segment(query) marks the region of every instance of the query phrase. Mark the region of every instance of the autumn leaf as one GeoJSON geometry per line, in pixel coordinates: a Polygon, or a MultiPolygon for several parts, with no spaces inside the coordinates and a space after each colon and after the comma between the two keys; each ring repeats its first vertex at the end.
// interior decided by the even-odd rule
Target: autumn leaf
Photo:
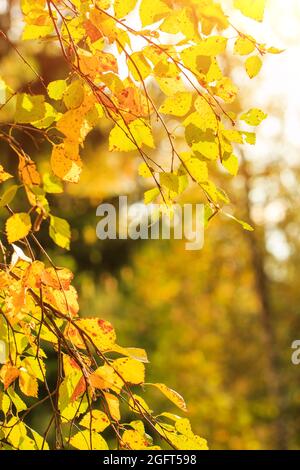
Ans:
{"type": "Polygon", "coordinates": [[[172,402],[179,408],[183,411],[187,411],[187,408],[184,400],[182,396],[178,393],[164,384],[160,383],[148,383],[144,385],[150,385],[158,389],[172,402]]]}
{"type": "Polygon", "coordinates": [[[6,230],[8,241],[9,243],[13,243],[27,236],[31,229],[31,221],[30,216],[26,213],[16,213],[7,219],[6,224],[6,230]]]}
{"type": "Polygon", "coordinates": [[[241,120],[245,121],[248,125],[253,126],[257,126],[259,125],[267,118],[267,114],[266,114],[261,110],[257,108],[253,108],[248,111],[248,112],[243,114],[240,118],[241,120]]]}
{"type": "Polygon", "coordinates": [[[3,365],[0,371],[0,378],[4,385],[5,390],[18,378],[20,373],[18,368],[11,364],[7,364],[3,365]]]}
{"type": "Polygon", "coordinates": [[[260,22],[263,20],[266,2],[266,0],[234,0],[234,6],[240,10],[244,15],[253,19],[260,22]]]}
{"type": "Polygon", "coordinates": [[[13,177],[12,175],[5,171],[2,165],[0,165],[0,183],[1,183],[13,177]]]}
{"type": "Polygon", "coordinates": [[[80,157],[76,152],[72,154],[68,152],[66,147],[64,144],[60,144],[53,147],[51,158],[51,167],[54,174],[58,177],[65,181],[71,182],[75,183],[79,181],[80,176],[82,169],[82,163],[80,157]]]}
{"type": "Polygon", "coordinates": [[[98,433],[102,432],[110,425],[110,421],[106,414],[99,410],[95,409],[91,411],[92,412],[86,414],[82,419],[79,424],[84,427],[92,430],[98,433]]]}
{"type": "Polygon", "coordinates": [[[89,430],[85,430],[79,432],[72,437],[70,441],[70,444],[77,449],[82,450],[108,450],[108,446],[106,442],[103,437],[94,431],[90,432],[89,430]]]}
{"type": "Polygon", "coordinates": [[[37,379],[33,376],[29,374],[26,370],[22,370],[22,368],[21,368],[19,376],[19,383],[21,391],[27,396],[36,397],[38,396],[38,386],[37,379]]]}
{"type": "Polygon", "coordinates": [[[70,323],[66,328],[66,335],[77,347],[82,348],[86,348],[86,341],[90,340],[102,351],[108,350],[113,347],[116,339],[116,335],[114,330],[111,324],[107,321],[97,318],[86,318],[77,320],[75,325],[70,323]]]}
{"type": "Polygon", "coordinates": [[[110,414],[113,420],[118,421],[120,421],[121,417],[120,410],[120,406],[118,398],[114,395],[110,393],[104,392],[103,394],[107,404],[109,411],[110,414]]]}
{"type": "Polygon", "coordinates": [[[50,221],[49,234],[53,241],[59,246],[68,250],[70,247],[71,231],[69,223],[64,219],[51,215],[50,217],[50,221]]]}
{"type": "Polygon", "coordinates": [[[246,70],[248,74],[251,79],[258,75],[262,67],[262,60],[257,56],[252,56],[247,59],[245,64],[246,70]]]}

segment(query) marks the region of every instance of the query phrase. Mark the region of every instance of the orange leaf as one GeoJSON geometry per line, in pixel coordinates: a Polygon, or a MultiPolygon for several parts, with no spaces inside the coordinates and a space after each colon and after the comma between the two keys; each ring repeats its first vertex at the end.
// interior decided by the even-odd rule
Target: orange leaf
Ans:
{"type": "Polygon", "coordinates": [[[15,366],[10,364],[6,364],[1,368],[0,375],[1,381],[3,382],[5,391],[13,382],[14,382],[19,375],[19,369],[15,366]]]}

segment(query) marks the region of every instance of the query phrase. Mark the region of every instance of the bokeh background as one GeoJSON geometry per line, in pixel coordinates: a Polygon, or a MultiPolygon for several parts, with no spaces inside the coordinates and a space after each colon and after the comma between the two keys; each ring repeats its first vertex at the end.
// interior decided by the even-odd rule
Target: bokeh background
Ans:
{"type": "MultiPolygon", "coordinates": [[[[250,82],[238,58],[228,57],[225,67],[241,88],[241,102],[235,106],[264,108],[271,116],[260,127],[256,148],[248,147],[242,155],[239,151],[240,173],[234,180],[221,171],[214,176],[231,196],[236,215],[255,226],[255,232],[246,232],[229,219],[215,218],[206,231],[204,248],[200,251],[186,252],[184,241],[101,241],[96,238],[96,207],[103,201],[116,202],[119,194],[127,195],[132,203],[142,200],[145,182],[137,176],[138,159],[135,154],[108,153],[107,139],[111,124],[105,120],[89,135],[82,155],[85,164],[80,184],[66,186],[66,194],[52,197],[56,215],[67,218],[72,227],[72,245],[69,253],[59,249],[48,240],[46,232],[42,235],[56,264],[70,267],[75,272],[75,284],[79,292],[82,316],[95,315],[110,320],[116,328],[120,345],[145,347],[149,354],[148,381],[164,382],[184,395],[188,405],[188,414],[196,432],[207,439],[211,449],[264,449],[279,448],[300,449],[300,368],[291,363],[291,343],[300,337],[300,79],[300,2],[296,0],[269,0],[265,21],[262,25],[234,13],[233,22],[263,42],[285,49],[283,54],[266,58],[261,75],[250,82]]],[[[49,81],[65,77],[66,67],[57,49],[47,42],[18,44],[22,27],[18,1],[0,0],[0,27],[39,73],[49,81]]],[[[24,63],[9,44],[0,39],[0,75],[15,89],[22,89],[30,81],[33,93],[42,92],[30,68],[24,63]]],[[[48,167],[48,148],[23,136],[24,145],[41,168],[48,167]]],[[[8,171],[12,159],[6,147],[0,141],[0,157],[8,171]]],[[[169,405],[157,394],[151,403],[155,409],[164,409],[169,405]]],[[[1,112],[0,121],[9,121],[13,110],[8,106],[1,112]]],[[[191,188],[186,198],[195,202],[200,198],[197,189],[191,188]]],[[[163,154],[167,147],[158,134],[159,147],[157,153],[163,154]]],[[[41,415],[34,418],[37,426],[47,418],[41,415]]],[[[225,9],[231,10],[231,1],[224,1],[225,9]]],[[[158,90],[153,90],[154,94],[159,101],[158,90]]]]}

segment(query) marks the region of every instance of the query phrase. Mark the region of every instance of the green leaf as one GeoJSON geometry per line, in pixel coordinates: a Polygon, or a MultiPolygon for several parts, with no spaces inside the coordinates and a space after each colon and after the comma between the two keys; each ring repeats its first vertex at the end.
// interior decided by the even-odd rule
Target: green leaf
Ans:
{"type": "Polygon", "coordinates": [[[63,187],[61,182],[58,178],[51,174],[47,173],[46,172],[43,176],[43,185],[45,192],[55,194],[62,193],[63,191],[63,187]]]}
{"type": "Polygon", "coordinates": [[[18,185],[14,185],[10,187],[5,191],[0,200],[0,207],[4,207],[12,202],[19,188],[19,186],[18,185]]]}
{"type": "Polygon", "coordinates": [[[71,232],[69,223],[64,219],[51,215],[50,217],[50,221],[49,234],[53,241],[59,246],[68,250],[70,249],[70,244],[71,232]]]}

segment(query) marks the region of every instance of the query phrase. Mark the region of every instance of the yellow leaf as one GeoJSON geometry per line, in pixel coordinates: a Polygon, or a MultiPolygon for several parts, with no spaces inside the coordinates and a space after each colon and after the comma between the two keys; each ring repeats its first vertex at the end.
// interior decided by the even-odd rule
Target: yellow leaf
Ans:
{"type": "Polygon", "coordinates": [[[145,178],[148,178],[153,176],[151,171],[148,165],[144,162],[142,162],[139,166],[138,170],[138,174],[141,176],[145,178]]]}
{"type": "Polygon", "coordinates": [[[192,94],[188,92],[177,92],[173,96],[167,97],[163,104],[160,107],[159,111],[164,114],[168,114],[176,116],[181,117],[187,114],[191,108],[192,100],[192,94]]]}
{"type": "Polygon", "coordinates": [[[125,430],[122,436],[122,441],[124,445],[125,448],[128,448],[132,450],[143,450],[149,448],[149,444],[146,438],[145,433],[144,435],[139,432],[136,430],[125,430]]]}
{"type": "Polygon", "coordinates": [[[43,287],[43,295],[45,296],[45,300],[53,305],[57,309],[62,313],[67,316],[76,317],[79,310],[77,290],[71,284],[68,289],[62,290],[57,290],[50,287],[43,287]]]}
{"type": "Polygon", "coordinates": [[[134,359],[141,362],[148,363],[148,359],[146,351],[144,349],[131,347],[126,348],[116,345],[114,347],[114,351],[118,352],[126,356],[132,357],[134,359]]]}
{"type": "Polygon", "coordinates": [[[95,345],[102,351],[108,350],[113,347],[116,339],[116,335],[114,329],[111,324],[107,321],[103,320],[99,318],[83,318],[76,321],[76,326],[71,324],[66,327],[66,336],[72,341],[74,345],[80,348],[86,348],[83,338],[88,342],[88,337],[92,340],[95,345]],[[83,330],[87,336],[81,336],[79,329],[83,330]]]}
{"type": "Polygon", "coordinates": [[[212,64],[213,58],[207,54],[206,56],[201,54],[198,46],[192,46],[184,49],[181,53],[181,59],[184,65],[194,73],[201,76],[203,79],[205,76],[209,71],[212,64]]]}
{"type": "Polygon", "coordinates": [[[222,163],[224,167],[228,170],[231,175],[236,176],[238,172],[239,167],[239,163],[238,158],[234,155],[233,154],[228,157],[228,158],[223,160],[222,163]]]}
{"type": "Polygon", "coordinates": [[[140,81],[144,80],[151,74],[152,70],[149,64],[141,51],[137,51],[139,52],[134,52],[127,60],[128,67],[135,81],[140,81]]]}
{"type": "Polygon", "coordinates": [[[153,188],[149,190],[147,190],[144,194],[144,200],[145,204],[150,204],[160,193],[159,189],[157,188],[153,188]]]}
{"type": "Polygon", "coordinates": [[[199,96],[195,101],[195,108],[198,114],[193,114],[189,116],[185,122],[185,126],[190,123],[195,125],[197,127],[204,130],[209,129],[216,131],[218,127],[218,123],[216,115],[212,106],[204,97],[199,96]]]}
{"type": "Polygon", "coordinates": [[[165,396],[179,408],[184,411],[188,411],[184,400],[182,396],[178,393],[164,384],[160,383],[148,383],[144,385],[150,385],[155,387],[161,391],[165,396]]]}
{"type": "Polygon", "coordinates": [[[27,356],[22,362],[22,364],[25,368],[27,372],[27,373],[43,382],[46,371],[45,366],[42,360],[31,356],[27,356]]]}
{"type": "Polygon", "coordinates": [[[248,112],[243,114],[240,118],[241,120],[245,121],[248,125],[253,126],[257,126],[262,123],[261,122],[267,118],[267,114],[266,114],[261,110],[257,108],[253,108],[248,111],[248,112]]]}
{"type": "Polygon", "coordinates": [[[18,94],[16,103],[15,120],[18,123],[29,123],[43,119],[46,109],[45,110],[44,95],[31,95],[24,93],[22,94],[18,94]]]}
{"type": "Polygon", "coordinates": [[[51,34],[53,30],[53,24],[51,25],[44,25],[40,26],[32,24],[28,24],[27,26],[26,24],[22,35],[22,39],[25,40],[30,40],[39,39],[51,34]]]}
{"type": "Polygon", "coordinates": [[[38,450],[49,450],[49,446],[46,440],[41,436],[34,430],[30,428],[30,431],[35,442],[36,446],[38,450]]]}
{"type": "Polygon", "coordinates": [[[131,410],[135,413],[140,414],[141,411],[150,413],[152,412],[147,404],[143,398],[135,394],[133,394],[131,398],[130,396],[129,402],[129,406],[131,410]]]}
{"type": "Polygon", "coordinates": [[[250,132],[242,131],[242,135],[245,137],[245,141],[249,144],[251,145],[255,145],[256,143],[256,134],[254,132],[250,132]]]}
{"type": "Polygon", "coordinates": [[[8,396],[3,392],[0,392],[0,409],[4,414],[5,415],[7,414],[10,406],[10,400],[8,396]]]}
{"type": "Polygon", "coordinates": [[[1,183],[13,177],[12,175],[6,172],[5,171],[2,165],[0,165],[0,183],[1,183]]]}
{"type": "Polygon", "coordinates": [[[21,368],[20,370],[19,381],[20,388],[23,393],[27,396],[36,397],[38,396],[38,386],[37,379],[21,368]]]}
{"type": "Polygon", "coordinates": [[[251,79],[258,75],[262,67],[262,60],[257,56],[252,56],[247,59],[245,63],[245,67],[248,75],[251,79]]]}
{"type": "Polygon", "coordinates": [[[193,12],[188,8],[181,8],[180,10],[176,10],[169,14],[160,27],[161,31],[173,34],[180,32],[188,39],[195,41],[199,41],[198,24],[196,20],[193,16],[193,12]]]}
{"type": "Polygon", "coordinates": [[[127,126],[125,125],[123,121],[118,121],[113,129],[111,130],[109,138],[109,151],[122,151],[127,152],[135,150],[139,147],[146,145],[151,148],[154,148],[154,144],[152,132],[150,127],[141,119],[136,119],[127,126]]]}
{"type": "Polygon", "coordinates": [[[7,219],[6,226],[6,230],[7,236],[9,243],[13,243],[27,236],[31,229],[31,221],[30,216],[26,213],[18,213],[13,215],[7,219]]]}
{"type": "Polygon", "coordinates": [[[243,144],[243,135],[241,131],[231,130],[222,130],[222,134],[224,138],[231,142],[243,144]]]}
{"type": "Polygon", "coordinates": [[[181,450],[208,450],[207,441],[199,436],[195,435],[188,435],[177,433],[173,431],[170,431],[166,429],[160,429],[158,425],[156,425],[156,429],[163,435],[169,439],[176,449],[181,450]]]}
{"type": "Polygon", "coordinates": [[[116,421],[120,421],[121,418],[120,411],[119,401],[117,397],[114,395],[113,394],[104,392],[103,394],[108,406],[111,417],[116,421]]]}
{"type": "Polygon", "coordinates": [[[206,162],[204,162],[196,158],[192,157],[184,161],[184,166],[187,170],[191,177],[196,181],[200,183],[206,181],[208,178],[208,171],[206,162]]]}
{"type": "Polygon", "coordinates": [[[63,94],[63,99],[65,106],[69,109],[75,109],[79,107],[83,102],[84,98],[84,89],[82,84],[80,80],[75,80],[67,87],[63,94]]]}
{"type": "Polygon", "coordinates": [[[139,13],[140,11],[140,16],[143,27],[154,23],[165,17],[170,10],[166,3],[162,0],[142,0],[141,3],[139,13]]]}
{"type": "Polygon", "coordinates": [[[49,83],[47,87],[47,90],[49,97],[55,100],[61,100],[65,91],[67,87],[67,84],[65,80],[57,80],[49,83]]]}
{"type": "Polygon", "coordinates": [[[253,19],[260,22],[263,21],[265,8],[266,4],[266,0],[235,0],[234,2],[234,6],[240,10],[244,15],[253,19]]]}
{"type": "Polygon", "coordinates": [[[255,41],[243,36],[244,37],[239,37],[236,41],[234,47],[234,51],[236,54],[243,55],[247,55],[251,53],[255,50],[255,41]]]}
{"type": "Polygon", "coordinates": [[[197,46],[196,45],[193,52],[197,54],[199,56],[215,56],[224,52],[225,51],[228,39],[222,36],[211,36],[206,39],[202,41],[201,40],[197,46]]]}
{"type": "Polygon", "coordinates": [[[121,376],[124,381],[133,384],[140,384],[144,382],[145,378],[145,367],[143,363],[132,358],[119,358],[113,362],[113,367],[121,376]]]}
{"type": "Polygon", "coordinates": [[[114,5],[115,16],[118,18],[122,18],[132,11],[134,8],[137,2],[137,0],[115,0],[114,5]]]}
{"type": "Polygon", "coordinates": [[[116,392],[118,395],[121,392],[124,382],[115,371],[113,367],[109,366],[108,364],[104,364],[104,365],[96,369],[96,371],[91,374],[90,379],[90,383],[92,387],[102,390],[103,389],[109,389],[116,392]]]}
{"type": "Polygon", "coordinates": [[[90,432],[89,430],[85,430],[79,432],[70,439],[70,444],[77,449],[82,450],[108,450],[108,446],[106,442],[103,437],[94,431],[90,432]]]}
{"type": "Polygon", "coordinates": [[[95,409],[90,412],[87,413],[80,422],[79,424],[84,427],[90,429],[99,433],[100,432],[104,431],[110,424],[110,422],[106,414],[99,410],[95,409]]]}
{"type": "Polygon", "coordinates": [[[282,49],[280,49],[275,47],[271,47],[267,49],[267,52],[271,54],[280,54],[285,51],[282,49]]]}
{"type": "Polygon", "coordinates": [[[237,218],[231,214],[224,212],[223,213],[223,214],[232,220],[233,220],[238,223],[242,226],[244,230],[249,231],[254,231],[254,229],[251,225],[244,221],[237,218]]]}
{"type": "Polygon", "coordinates": [[[192,147],[193,151],[199,153],[206,158],[210,160],[214,160],[218,158],[219,156],[219,148],[218,144],[216,140],[212,141],[201,141],[193,144],[192,147]]]}
{"type": "Polygon", "coordinates": [[[168,173],[164,172],[162,173],[160,173],[160,181],[161,185],[173,192],[178,193],[179,187],[179,180],[178,176],[172,173],[168,173]]]}
{"type": "Polygon", "coordinates": [[[14,447],[18,449],[20,445],[22,440],[26,437],[27,432],[26,431],[26,427],[23,422],[20,421],[18,417],[14,416],[7,422],[6,429],[7,439],[14,447]]]}
{"type": "Polygon", "coordinates": [[[216,94],[227,103],[232,103],[235,99],[237,95],[238,89],[236,85],[232,82],[230,78],[226,77],[224,77],[224,78],[218,81],[215,90],[216,94]]]}

